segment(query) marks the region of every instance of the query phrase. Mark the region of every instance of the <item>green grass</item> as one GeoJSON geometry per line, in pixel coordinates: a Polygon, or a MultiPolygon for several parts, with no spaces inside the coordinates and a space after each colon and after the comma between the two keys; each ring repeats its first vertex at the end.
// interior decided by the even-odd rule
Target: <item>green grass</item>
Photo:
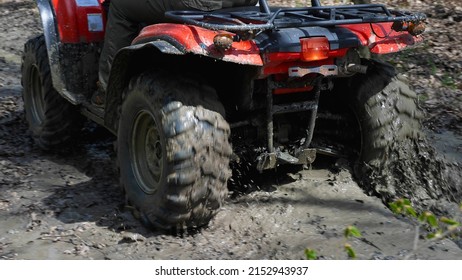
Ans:
{"type": "Polygon", "coordinates": [[[455,78],[449,73],[444,73],[441,79],[442,85],[451,89],[457,89],[458,87],[458,85],[455,78]]]}

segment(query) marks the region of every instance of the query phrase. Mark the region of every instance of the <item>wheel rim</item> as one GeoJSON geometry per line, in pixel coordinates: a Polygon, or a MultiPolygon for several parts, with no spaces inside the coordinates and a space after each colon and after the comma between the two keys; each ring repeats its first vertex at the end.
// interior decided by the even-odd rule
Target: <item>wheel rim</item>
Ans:
{"type": "Polygon", "coordinates": [[[161,138],[156,121],[150,112],[145,111],[141,111],[137,116],[135,120],[131,138],[131,158],[135,176],[139,186],[145,193],[150,194],[155,193],[162,178],[163,166],[163,159],[164,155],[162,147],[161,138]]]}
{"type": "Polygon", "coordinates": [[[31,96],[31,114],[34,122],[38,125],[42,124],[45,118],[45,103],[43,89],[39,70],[37,66],[33,65],[30,70],[30,86],[29,88],[31,96]]]}

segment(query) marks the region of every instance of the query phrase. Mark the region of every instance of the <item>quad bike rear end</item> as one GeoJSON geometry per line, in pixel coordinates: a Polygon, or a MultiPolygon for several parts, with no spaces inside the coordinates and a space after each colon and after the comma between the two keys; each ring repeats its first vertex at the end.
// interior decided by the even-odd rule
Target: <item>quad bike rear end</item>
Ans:
{"type": "Polygon", "coordinates": [[[425,18],[423,14],[389,10],[385,6],[376,4],[337,6],[321,6],[320,1],[312,1],[312,7],[292,8],[270,8],[266,0],[260,0],[258,6],[240,7],[209,12],[187,11],[170,11],[165,14],[168,22],[145,26],[131,44],[118,52],[112,65],[104,108],[93,106],[90,101],[98,80],[98,57],[103,42],[108,1],[98,0],[53,1],[37,0],[44,26],[44,34],[26,43],[23,64],[23,78],[25,109],[33,136],[41,147],[49,149],[64,145],[77,132],[84,116],[105,127],[117,137],[117,150],[121,184],[135,215],[146,225],[166,229],[204,226],[217,213],[227,196],[227,182],[231,175],[230,161],[248,160],[261,173],[285,164],[310,165],[318,154],[356,158],[359,173],[366,166],[379,166],[388,155],[388,147],[404,139],[419,137],[421,112],[417,108],[416,97],[392,66],[369,57],[400,51],[421,41],[425,18]]]}

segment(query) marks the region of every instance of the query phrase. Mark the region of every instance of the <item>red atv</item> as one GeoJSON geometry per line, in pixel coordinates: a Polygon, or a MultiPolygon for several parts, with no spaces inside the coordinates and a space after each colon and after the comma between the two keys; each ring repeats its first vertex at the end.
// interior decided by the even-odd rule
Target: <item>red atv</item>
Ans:
{"type": "Polygon", "coordinates": [[[312,7],[294,8],[270,8],[266,0],[260,0],[258,6],[220,10],[212,12],[174,11],[165,13],[172,23],[157,24],[144,27],[130,46],[120,50],[114,60],[108,84],[105,108],[100,108],[91,104],[90,99],[96,88],[99,54],[103,40],[108,0],[37,0],[45,33],[25,43],[22,69],[26,118],[37,144],[46,150],[64,144],[79,132],[82,115],[103,126],[117,136],[117,150],[121,184],[126,192],[127,200],[143,223],[157,228],[194,227],[206,225],[219,209],[228,193],[227,182],[231,175],[230,160],[238,161],[246,156],[259,171],[273,169],[282,164],[308,165],[314,161],[317,153],[336,155],[355,155],[360,166],[373,165],[383,161],[390,145],[407,137],[417,137],[420,127],[416,96],[396,73],[392,66],[369,58],[374,55],[397,52],[420,41],[425,19],[423,14],[389,10],[385,6],[376,4],[336,6],[321,6],[318,0],[312,0],[312,7]],[[247,151],[245,155],[239,154],[240,149],[247,151]]]}

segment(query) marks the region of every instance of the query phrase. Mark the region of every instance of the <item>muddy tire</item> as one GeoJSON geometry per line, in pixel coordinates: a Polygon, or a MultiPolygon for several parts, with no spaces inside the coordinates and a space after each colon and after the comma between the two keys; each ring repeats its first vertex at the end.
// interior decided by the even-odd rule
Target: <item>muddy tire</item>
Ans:
{"type": "Polygon", "coordinates": [[[355,167],[355,173],[366,187],[375,187],[372,191],[378,193],[386,200],[401,192],[396,190],[396,183],[390,181],[399,179],[396,174],[400,173],[393,169],[400,164],[393,166],[402,156],[409,159],[416,158],[418,142],[422,139],[421,122],[423,115],[417,104],[417,95],[408,86],[405,78],[397,74],[391,65],[374,60],[367,61],[368,69],[367,74],[354,76],[349,82],[350,96],[349,101],[359,123],[361,134],[361,149],[359,159],[355,167]],[[406,154],[400,153],[400,147],[410,147],[406,154]]]}
{"type": "Polygon", "coordinates": [[[405,78],[396,74],[395,69],[391,65],[376,61],[371,61],[366,75],[357,76],[357,80],[352,84],[357,86],[352,91],[354,95],[352,106],[357,116],[361,129],[362,138],[361,155],[360,160],[367,164],[377,166],[384,162],[388,156],[389,148],[397,141],[401,141],[405,139],[417,139],[422,136],[421,125],[422,113],[417,105],[417,96],[415,92],[410,89],[405,78]]]}
{"type": "Polygon", "coordinates": [[[161,229],[180,229],[200,227],[206,225],[219,209],[227,196],[227,181],[231,174],[229,163],[232,151],[229,141],[230,127],[223,117],[224,111],[223,107],[217,99],[215,90],[194,80],[162,73],[146,72],[131,81],[122,106],[118,132],[118,158],[122,185],[126,193],[127,202],[134,211],[134,216],[139,217],[146,226],[161,229]]]}
{"type": "Polygon", "coordinates": [[[21,69],[22,73],[23,98],[24,102],[25,115],[29,128],[36,143],[43,149],[48,150],[60,146],[68,141],[80,127],[81,122],[75,106],[65,100],[53,87],[52,82],[48,57],[44,36],[40,35],[27,41],[24,46],[24,50],[21,69]]]}

